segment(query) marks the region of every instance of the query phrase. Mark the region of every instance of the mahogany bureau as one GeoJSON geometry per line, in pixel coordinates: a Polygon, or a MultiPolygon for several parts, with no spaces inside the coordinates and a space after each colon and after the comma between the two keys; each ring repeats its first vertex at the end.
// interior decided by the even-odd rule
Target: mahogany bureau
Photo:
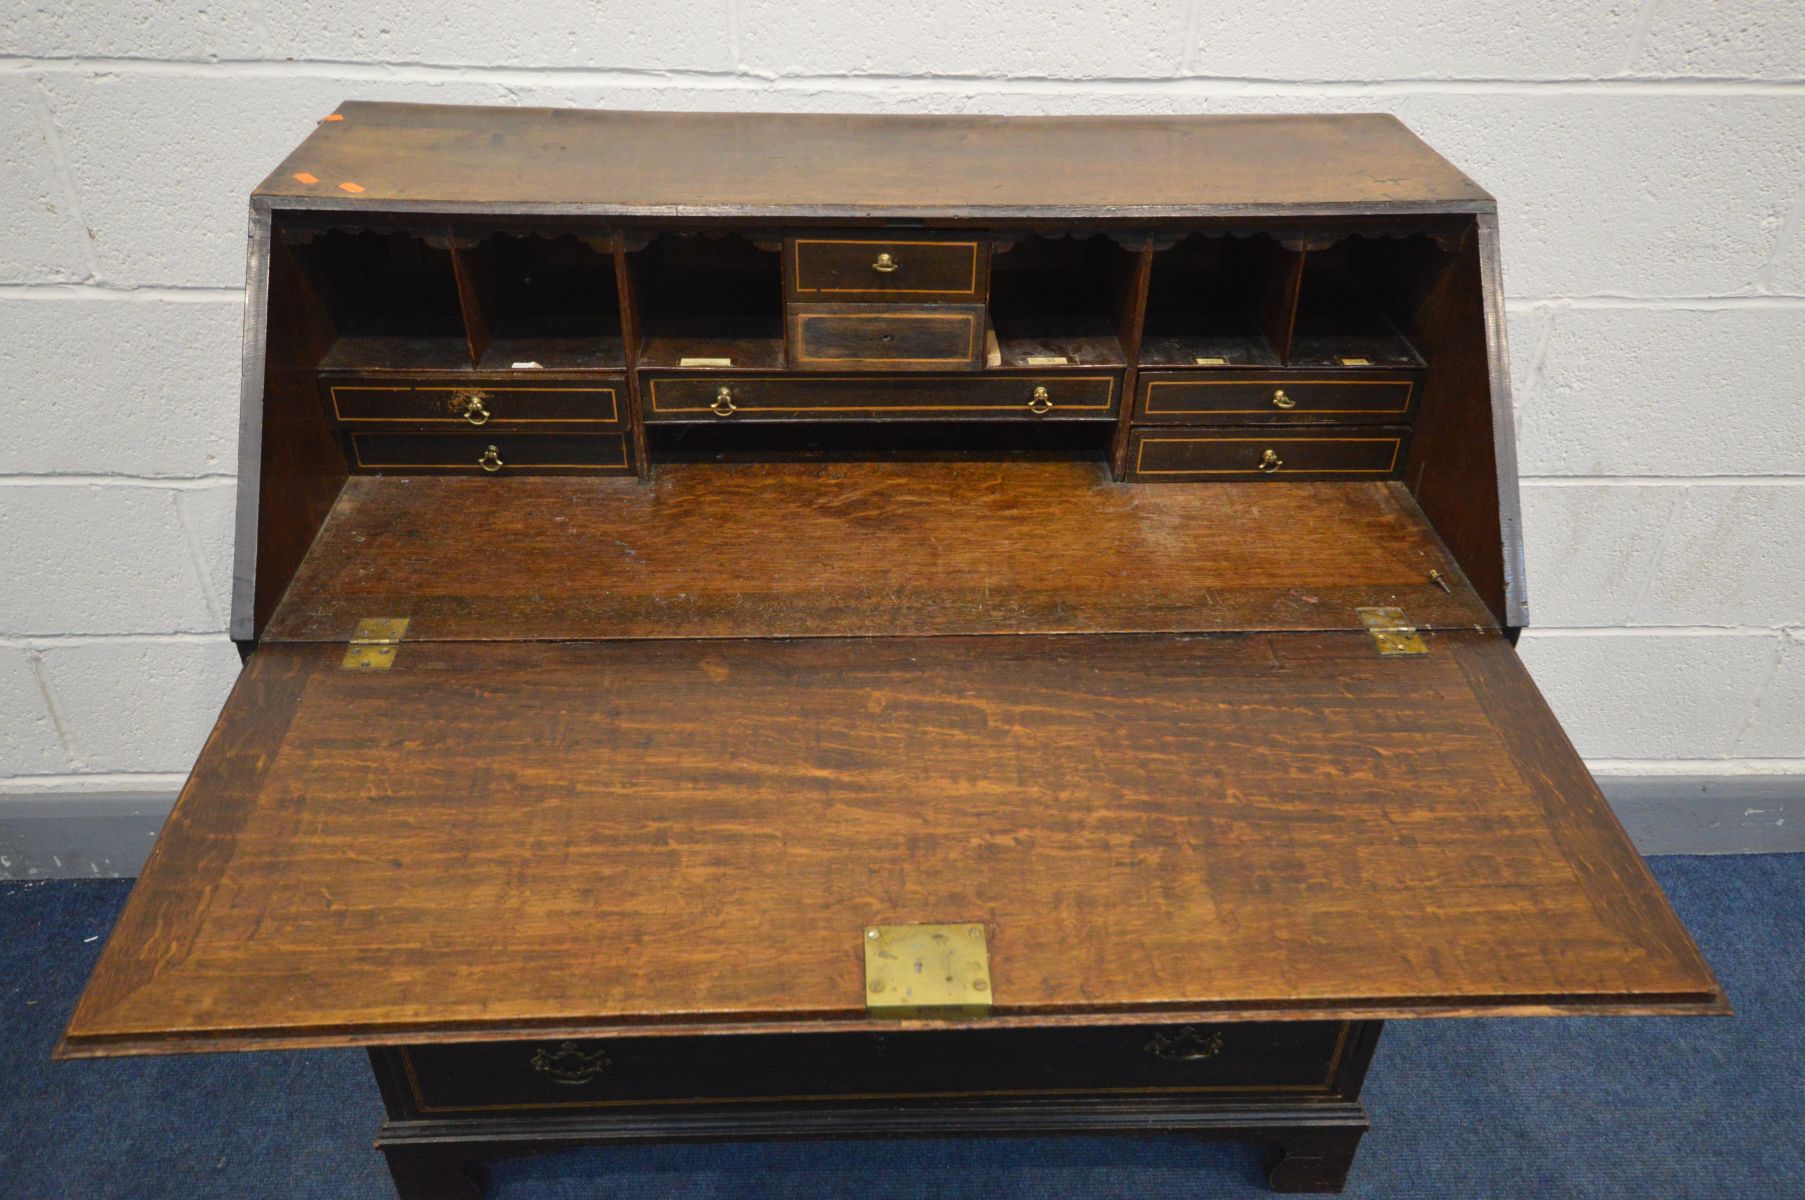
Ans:
{"type": "Polygon", "coordinates": [[[1725,999],[1513,652],[1526,612],[1493,199],[1389,116],[960,118],[629,113],[345,103],[252,195],[233,631],[246,666],[69,1024],[61,1056],[367,1046],[387,1110],[378,1140],[404,1198],[477,1197],[486,1157],[630,1140],[1158,1130],[1270,1142],[1278,1190],[1340,1189],[1367,1121],[1358,1095],[1384,1019],[1500,1015],[1724,1013],[1725,999]]]}

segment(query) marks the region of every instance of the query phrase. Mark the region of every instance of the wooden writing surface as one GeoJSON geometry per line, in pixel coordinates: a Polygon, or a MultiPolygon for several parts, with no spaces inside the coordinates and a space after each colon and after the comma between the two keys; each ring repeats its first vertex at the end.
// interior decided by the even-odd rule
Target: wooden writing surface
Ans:
{"type": "Polygon", "coordinates": [[[1102,464],[1078,462],[881,462],[670,465],[649,481],[534,478],[492,479],[362,478],[350,480],[267,632],[272,641],[342,640],[365,616],[409,616],[414,639],[864,636],[1360,628],[1357,607],[1403,605],[1422,628],[1495,626],[1399,482],[1143,488],[1112,482],[1102,464]],[[1432,570],[1453,581],[1448,592],[1430,582],[1432,570]]]}
{"type": "Polygon", "coordinates": [[[565,1032],[866,1028],[860,936],[866,924],[981,921],[989,932],[996,1010],[990,1022],[1086,1023],[1191,1013],[1290,1018],[1476,1013],[1721,1011],[1723,996],[1510,649],[1496,633],[1431,633],[1426,657],[1381,658],[1365,634],[404,644],[389,672],[343,671],[341,646],[267,646],[252,659],[114,933],[67,1033],[64,1054],[520,1037],[565,1032]]]}

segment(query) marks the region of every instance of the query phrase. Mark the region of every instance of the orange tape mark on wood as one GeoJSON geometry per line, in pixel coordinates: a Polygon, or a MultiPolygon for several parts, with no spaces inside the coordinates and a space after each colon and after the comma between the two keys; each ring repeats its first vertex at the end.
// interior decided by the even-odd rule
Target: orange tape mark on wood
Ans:
{"type": "Polygon", "coordinates": [[[306,172],[298,172],[293,175],[293,178],[301,183],[310,185],[319,182],[318,178],[310,173],[306,172]]]}
{"type": "Polygon", "coordinates": [[[343,114],[333,113],[323,118],[323,122],[340,122],[344,120],[343,114]]]}
{"type": "Polygon", "coordinates": [[[339,188],[349,193],[355,194],[364,192],[365,188],[361,185],[354,182],[346,182],[339,183],[339,188]]]}

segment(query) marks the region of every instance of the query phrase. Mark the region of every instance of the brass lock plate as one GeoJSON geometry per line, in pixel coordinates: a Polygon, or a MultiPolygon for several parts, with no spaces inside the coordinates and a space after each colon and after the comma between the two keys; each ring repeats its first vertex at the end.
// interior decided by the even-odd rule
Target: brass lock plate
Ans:
{"type": "Polygon", "coordinates": [[[982,924],[971,923],[870,926],[863,931],[867,1011],[870,1016],[891,1018],[986,1016],[993,1006],[986,930],[982,924]]]}

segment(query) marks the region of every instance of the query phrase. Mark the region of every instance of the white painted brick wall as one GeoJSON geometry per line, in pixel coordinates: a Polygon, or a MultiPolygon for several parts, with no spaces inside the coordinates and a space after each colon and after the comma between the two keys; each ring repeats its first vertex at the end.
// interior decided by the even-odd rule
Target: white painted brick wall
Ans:
{"type": "Polygon", "coordinates": [[[1090,5],[922,0],[833,8],[752,0],[456,5],[425,0],[110,5],[96,0],[17,0],[0,26],[0,372],[6,381],[0,489],[0,793],[175,786],[237,671],[225,635],[245,194],[341,98],[690,109],[1039,113],[1393,111],[1500,196],[1534,617],[1522,652],[1595,770],[1620,773],[1805,773],[1805,4],[1759,0],[1106,0],[1090,5]]]}

